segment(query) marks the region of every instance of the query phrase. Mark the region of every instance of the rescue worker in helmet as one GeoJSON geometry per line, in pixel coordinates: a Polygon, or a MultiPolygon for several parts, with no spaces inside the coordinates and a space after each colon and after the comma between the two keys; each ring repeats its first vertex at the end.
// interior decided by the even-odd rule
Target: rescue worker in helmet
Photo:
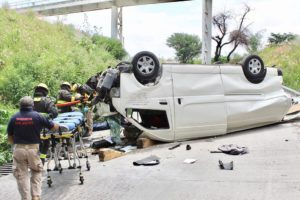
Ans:
{"type": "MultiPolygon", "coordinates": [[[[57,109],[53,100],[48,96],[49,90],[47,85],[43,83],[40,83],[35,87],[33,97],[34,102],[33,109],[35,111],[40,113],[49,119],[49,118],[53,118],[57,117],[58,113],[57,109]]],[[[49,147],[49,141],[47,140],[42,140],[40,143],[40,157],[41,159],[43,164],[44,164],[49,147]]],[[[41,130],[45,132],[45,129],[41,130]]]]}
{"type": "MultiPolygon", "coordinates": [[[[73,83],[72,86],[72,91],[77,94],[75,94],[75,97],[84,97],[84,101],[86,102],[90,99],[93,98],[93,92],[95,91],[86,84],[82,85],[78,83],[73,83]]],[[[93,120],[94,114],[93,112],[94,106],[89,106],[91,107],[85,106],[88,104],[83,104],[84,108],[83,110],[85,113],[86,119],[87,135],[85,136],[91,136],[93,131],[93,120]]]]}
{"type": "MultiPolygon", "coordinates": [[[[71,84],[68,82],[63,82],[60,86],[61,89],[60,90],[58,94],[58,99],[57,103],[59,104],[63,104],[69,102],[73,102],[78,100],[83,101],[84,97],[80,95],[73,95],[71,90],[72,88],[71,84]]],[[[70,105],[71,106],[64,106],[59,108],[59,112],[63,113],[67,112],[71,112],[75,110],[75,107],[70,105]]]]}
{"type": "Polygon", "coordinates": [[[53,118],[57,117],[58,113],[57,109],[53,100],[48,96],[49,90],[47,85],[43,83],[39,83],[35,88],[33,96],[34,98],[34,106],[33,110],[34,110],[40,113],[48,115],[48,117],[53,118]]]}

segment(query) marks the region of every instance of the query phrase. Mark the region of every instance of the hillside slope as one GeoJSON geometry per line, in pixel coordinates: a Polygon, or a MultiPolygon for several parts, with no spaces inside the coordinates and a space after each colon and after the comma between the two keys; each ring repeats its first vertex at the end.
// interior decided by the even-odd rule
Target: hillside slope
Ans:
{"type": "Polygon", "coordinates": [[[0,100],[4,102],[16,104],[20,98],[25,95],[32,95],[33,88],[40,82],[46,83],[50,88],[50,93],[55,97],[60,83],[63,81],[77,82],[82,83],[86,81],[88,77],[99,71],[116,62],[112,55],[103,48],[93,44],[91,38],[82,34],[73,28],[60,23],[52,24],[41,20],[32,13],[23,14],[19,14],[13,11],[0,9],[0,100]]]}
{"type": "Polygon", "coordinates": [[[270,66],[277,65],[275,66],[281,68],[283,72],[284,84],[285,85],[294,89],[299,90],[300,88],[300,41],[294,41],[294,42],[275,46],[271,46],[267,47],[263,50],[259,54],[262,58],[266,66],[270,66]]]}

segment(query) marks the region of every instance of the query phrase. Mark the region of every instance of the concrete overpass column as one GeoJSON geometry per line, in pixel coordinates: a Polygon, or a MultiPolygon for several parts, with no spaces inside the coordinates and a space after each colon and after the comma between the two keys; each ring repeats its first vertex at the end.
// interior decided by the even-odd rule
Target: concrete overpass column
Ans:
{"type": "Polygon", "coordinates": [[[123,45],[123,26],[122,11],[122,7],[119,8],[115,6],[112,6],[111,21],[111,38],[118,39],[120,40],[123,45]]]}
{"type": "Polygon", "coordinates": [[[122,12],[123,10],[121,6],[118,10],[118,37],[122,44],[124,44],[123,31],[123,12],[122,12]]]}
{"type": "Polygon", "coordinates": [[[112,6],[111,11],[111,38],[118,39],[118,8],[116,6],[112,6]]]}
{"type": "Polygon", "coordinates": [[[211,64],[211,46],[212,28],[212,0],[201,0],[203,1],[202,8],[202,63],[205,64],[211,64]]]}

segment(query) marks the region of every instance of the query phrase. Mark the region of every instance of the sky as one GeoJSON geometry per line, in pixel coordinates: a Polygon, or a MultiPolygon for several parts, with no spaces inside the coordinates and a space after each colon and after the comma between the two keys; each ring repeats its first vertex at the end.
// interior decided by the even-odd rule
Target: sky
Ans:
{"type": "MultiPolygon", "coordinates": [[[[172,3],[158,4],[130,7],[123,8],[123,29],[124,43],[126,51],[132,56],[137,52],[146,50],[151,51],[161,58],[171,58],[175,57],[175,51],[166,45],[166,41],[169,36],[176,32],[192,34],[197,34],[201,39],[202,29],[201,21],[202,15],[202,0],[187,1],[172,3]]],[[[231,10],[237,17],[242,14],[245,2],[252,10],[247,17],[246,24],[250,24],[249,29],[253,32],[264,31],[265,41],[271,32],[280,33],[291,32],[300,35],[300,1],[294,0],[287,0],[283,1],[277,0],[213,0],[213,15],[217,14],[225,10],[231,10]]],[[[90,12],[73,14],[56,17],[45,17],[46,20],[51,21],[59,20],[67,24],[72,24],[77,28],[83,29],[84,16],[86,15],[89,24],[91,28],[95,26],[101,29],[101,33],[105,36],[110,36],[111,22],[111,10],[102,10],[90,12]]],[[[229,25],[233,28],[237,26],[237,20],[229,25]]],[[[214,42],[212,42],[212,52],[214,49],[214,42]]]]}

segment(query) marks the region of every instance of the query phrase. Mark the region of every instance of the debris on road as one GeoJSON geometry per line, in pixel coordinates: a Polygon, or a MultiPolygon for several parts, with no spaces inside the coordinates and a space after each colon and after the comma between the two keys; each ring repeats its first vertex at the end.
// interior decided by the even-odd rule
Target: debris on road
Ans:
{"type": "Polygon", "coordinates": [[[189,144],[187,145],[186,146],[186,150],[191,150],[191,146],[189,144]]]}
{"type": "Polygon", "coordinates": [[[103,162],[103,161],[107,161],[115,158],[120,157],[124,155],[125,155],[125,153],[112,149],[107,148],[103,148],[99,150],[99,160],[103,162]]]}
{"type": "Polygon", "coordinates": [[[150,156],[145,158],[137,161],[134,161],[133,164],[134,166],[138,166],[142,165],[147,166],[157,165],[161,162],[160,161],[159,162],[160,158],[154,155],[152,155],[150,156]]]}
{"type": "Polygon", "coordinates": [[[184,163],[188,164],[192,164],[196,162],[198,160],[194,159],[186,159],[185,158],[184,163]]]}
{"type": "Polygon", "coordinates": [[[228,163],[223,163],[220,159],[219,161],[219,165],[220,169],[225,170],[233,170],[233,161],[232,161],[228,163]]]}
{"type": "Polygon", "coordinates": [[[133,150],[137,149],[137,147],[135,146],[129,145],[127,146],[126,146],[122,148],[118,149],[121,151],[125,153],[127,153],[133,150]]]}
{"type": "Polygon", "coordinates": [[[181,144],[182,143],[179,143],[167,149],[172,150],[179,147],[181,144]]]}
{"type": "Polygon", "coordinates": [[[217,149],[221,151],[210,151],[210,153],[223,153],[233,155],[241,155],[249,153],[249,151],[247,147],[239,147],[238,145],[232,144],[228,144],[230,145],[222,145],[217,149]]]}
{"type": "Polygon", "coordinates": [[[95,149],[103,148],[107,148],[115,145],[116,144],[112,141],[111,137],[107,137],[107,138],[101,140],[95,141],[92,143],[91,147],[95,149]]]}

